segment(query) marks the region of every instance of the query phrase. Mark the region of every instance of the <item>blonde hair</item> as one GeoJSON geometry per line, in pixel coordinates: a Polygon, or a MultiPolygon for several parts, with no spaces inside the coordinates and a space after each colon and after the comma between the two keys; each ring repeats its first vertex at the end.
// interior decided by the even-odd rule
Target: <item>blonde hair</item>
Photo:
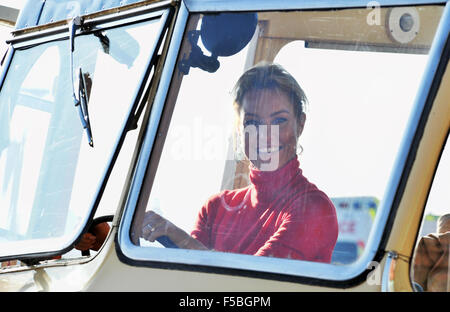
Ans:
{"type": "Polygon", "coordinates": [[[308,102],[307,98],[303,90],[293,76],[280,65],[272,63],[262,62],[247,70],[239,79],[233,89],[234,107],[237,113],[239,113],[242,107],[243,99],[248,92],[256,90],[262,90],[266,89],[273,90],[278,90],[284,93],[291,101],[297,119],[300,120],[302,113],[304,113],[308,102]]]}
{"type": "MultiPolygon", "coordinates": [[[[241,135],[239,130],[240,114],[243,104],[243,99],[248,92],[256,90],[270,90],[282,92],[289,98],[292,104],[297,121],[300,121],[308,103],[307,98],[303,90],[293,76],[280,65],[273,63],[261,62],[244,72],[235,85],[233,89],[233,104],[236,115],[235,123],[236,122],[233,140],[234,141],[235,157],[240,160],[245,158],[240,137],[241,135]]],[[[299,144],[297,147],[297,154],[301,153],[303,149],[299,144]]]]}

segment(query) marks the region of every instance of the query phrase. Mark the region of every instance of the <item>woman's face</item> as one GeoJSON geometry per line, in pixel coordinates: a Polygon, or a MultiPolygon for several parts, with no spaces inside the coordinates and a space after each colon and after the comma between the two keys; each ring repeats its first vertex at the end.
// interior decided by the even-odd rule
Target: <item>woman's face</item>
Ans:
{"type": "Polygon", "coordinates": [[[285,93],[275,89],[262,89],[250,91],[244,96],[240,113],[240,117],[241,133],[244,138],[245,149],[245,153],[247,157],[253,164],[257,168],[264,171],[273,171],[283,166],[290,160],[296,156],[297,146],[297,140],[303,129],[305,121],[305,115],[302,113],[300,120],[296,117],[293,105],[285,93]]]}

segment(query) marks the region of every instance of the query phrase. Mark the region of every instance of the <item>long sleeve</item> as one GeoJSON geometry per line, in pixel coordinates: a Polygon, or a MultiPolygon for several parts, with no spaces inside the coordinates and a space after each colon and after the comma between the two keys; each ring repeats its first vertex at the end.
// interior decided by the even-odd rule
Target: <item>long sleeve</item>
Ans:
{"type": "Polygon", "coordinates": [[[239,253],[251,255],[299,259],[307,261],[330,262],[332,254],[338,235],[338,226],[335,208],[328,196],[307,180],[302,174],[297,159],[293,159],[290,163],[275,172],[259,172],[253,169],[250,175],[251,184],[247,187],[241,189],[224,191],[208,200],[199,213],[191,236],[203,243],[206,247],[217,251],[239,253]]]}
{"type": "Polygon", "coordinates": [[[208,203],[207,202],[201,209],[198,214],[197,218],[195,222],[194,228],[191,232],[191,236],[199,241],[205,245],[206,247],[211,248],[210,235],[210,228],[207,223],[208,217],[208,203]]]}

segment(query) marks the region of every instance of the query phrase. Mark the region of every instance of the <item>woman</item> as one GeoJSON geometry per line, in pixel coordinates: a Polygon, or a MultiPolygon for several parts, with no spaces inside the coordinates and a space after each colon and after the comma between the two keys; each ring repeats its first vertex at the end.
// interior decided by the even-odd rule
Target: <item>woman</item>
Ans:
{"type": "Polygon", "coordinates": [[[165,235],[181,248],[206,249],[255,255],[299,259],[309,261],[330,262],[332,253],[338,234],[338,229],[335,209],[329,198],[313,184],[308,181],[302,174],[297,157],[297,144],[305,124],[304,107],[307,101],[303,91],[293,77],[279,65],[271,64],[264,64],[253,67],[243,74],[235,86],[234,108],[237,115],[240,136],[243,142],[245,155],[250,162],[250,185],[244,188],[224,191],[211,197],[199,212],[194,230],[189,235],[165,219],[150,211],[145,214],[141,236],[150,241],[165,235]]]}

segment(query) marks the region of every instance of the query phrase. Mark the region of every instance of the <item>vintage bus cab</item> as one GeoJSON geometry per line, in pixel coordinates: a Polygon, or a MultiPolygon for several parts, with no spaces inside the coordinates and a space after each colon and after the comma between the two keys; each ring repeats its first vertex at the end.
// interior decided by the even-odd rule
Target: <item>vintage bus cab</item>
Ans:
{"type": "MultiPolygon", "coordinates": [[[[449,270],[441,265],[448,257],[450,230],[429,229],[429,234],[421,231],[428,215],[441,216],[450,213],[448,137],[450,122],[450,72],[448,66],[450,47],[450,3],[434,0],[337,1],[279,0],[120,0],[30,1],[21,9],[7,43],[8,50],[2,60],[0,86],[0,291],[405,291],[450,290],[449,270]],[[249,251],[241,252],[236,247],[257,239],[246,232],[252,223],[239,227],[246,233],[233,233],[221,223],[206,250],[188,249],[165,234],[152,241],[142,233],[151,210],[190,236],[204,222],[221,221],[210,205],[221,200],[222,216],[238,219],[252,209],[258,213],[253,164],[245,145],[247,138],[244,126],[260,127],[265,121],[255,111],[252,121],[243,125],[244,108],[236,109],[236,83],[244,72],[262,64],[277,64],[290,74],[305,93],[301,131],[296,133],[298,146],[291,154],[299,161],[294,170],[331,201],[340,234],[328,250],[329,260],[318,259],[294,248],[286,257],[249,251]],[[430,269],[440,260],[439,279],[426,272],[417,277],[423,254],[416,253],[424,235],[430,234],[438,248],[437,259],[427,259],[430,269]],[[246,189],[250,206],[224,200],[226,194],[241,194],[246,189]],[[100,246],[96,250],[77,248],[88,232],[100,246]],[[100,239],[93,229],[100,224],[107,224],[107,236],[100,239]],[[228,250],[217,242],[226,234],[234,237],[228,250]]],[[[288,180],[277,174],[274,188],[265,188],[262,195],[272,196],[270,205],[290,210],[277,214],[281,221],[289,220],[289,213],[302,210],[312,216],[305,225],[300,217],[287,225],[303,229],[297,238],[276,230],[266,238],[273,247],[288,249],[298,241],[311,250],[322,248],[320,239],[336,229],[320,227],[324,219],[308,204],[310,196],[298,193],[285,198],[288,180]]],[[[258,153],[274,156],[287,150],[282,132],[288,120],[300,121],[297,116],[281,110],[282,117],[270,117],[277,130],[269,149],[258,148],[258,153]]],[[[261,213],[254,220],[264,220],[263,229],[272,218],[261,213]]]]}

